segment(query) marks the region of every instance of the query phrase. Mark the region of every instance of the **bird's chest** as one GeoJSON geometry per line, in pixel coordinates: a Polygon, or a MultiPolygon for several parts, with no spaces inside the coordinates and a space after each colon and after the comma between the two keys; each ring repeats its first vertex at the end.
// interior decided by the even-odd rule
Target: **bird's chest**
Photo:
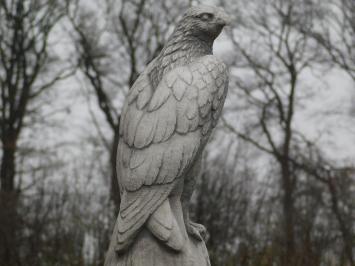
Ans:
{"type": "Polygon", "coordinates": [[[201,133],[201,143],[202,149],[207,141],[213,129],[216,125],[220,117],[222,111],[226,96],[227,92],[227,88],[226,83],[225,74],[220,72],[218,68],[209,65],[205,66],[192,70],[194,71],[198,71],[200,75],[194,75],[197,77],[194,86],[197,91],[197,102],[199,114],[199,125],[201,133]]]}

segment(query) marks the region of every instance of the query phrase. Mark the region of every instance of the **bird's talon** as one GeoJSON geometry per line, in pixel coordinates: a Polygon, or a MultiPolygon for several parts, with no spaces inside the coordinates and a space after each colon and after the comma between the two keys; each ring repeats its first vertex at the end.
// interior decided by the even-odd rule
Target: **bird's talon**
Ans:
{"type": "Polygon", "coordinates": [[[207,231],[205,227],[203,225],[189,221],[187,227],[187,233],[196,239],[200,241],[206,241],[207,237],[207,231]]]}

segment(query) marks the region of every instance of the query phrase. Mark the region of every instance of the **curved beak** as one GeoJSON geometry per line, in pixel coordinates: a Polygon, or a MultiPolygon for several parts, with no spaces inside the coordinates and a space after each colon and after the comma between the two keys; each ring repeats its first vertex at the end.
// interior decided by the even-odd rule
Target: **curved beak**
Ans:
{"type": "Polygon", "coordinates": [[[217,14],[217,23],[223,26],[228,25],[232,24],[231,23],[231,18],[225,11],[221,9],[217,14]]]}

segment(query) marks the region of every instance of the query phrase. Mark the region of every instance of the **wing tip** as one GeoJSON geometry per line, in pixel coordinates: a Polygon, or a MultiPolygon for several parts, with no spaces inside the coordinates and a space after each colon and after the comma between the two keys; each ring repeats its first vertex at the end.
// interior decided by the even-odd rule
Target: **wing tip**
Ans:
{"type": "Polygon", "coordinates": [[[174,216],[172,212],[171,207],[168,200],[165,200],[163,204],[161,204],[157,210],[152,214],[147,223],[147,227],[152,234],[159,240],[167,246],[176,252],[180,252],[183,248],[185,242],[182,233],[174,216]]]}

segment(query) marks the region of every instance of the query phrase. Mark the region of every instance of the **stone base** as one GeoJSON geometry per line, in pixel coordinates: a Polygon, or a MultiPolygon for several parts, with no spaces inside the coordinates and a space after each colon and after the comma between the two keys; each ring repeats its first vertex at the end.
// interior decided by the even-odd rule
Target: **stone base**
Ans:
{"type": "Polygon", "coordinates": [[[186,244],[181,252],[174,252],[159,241],[149,232],[145,229],[139,234],[135,242],[125,254],[117,255],[113,248],[114,241],[111,240],[110,247],[105,260],[105,266],[210,266],[209,256],[204,242],[195,240],[190,237],[186,242],[186,244]]]}

